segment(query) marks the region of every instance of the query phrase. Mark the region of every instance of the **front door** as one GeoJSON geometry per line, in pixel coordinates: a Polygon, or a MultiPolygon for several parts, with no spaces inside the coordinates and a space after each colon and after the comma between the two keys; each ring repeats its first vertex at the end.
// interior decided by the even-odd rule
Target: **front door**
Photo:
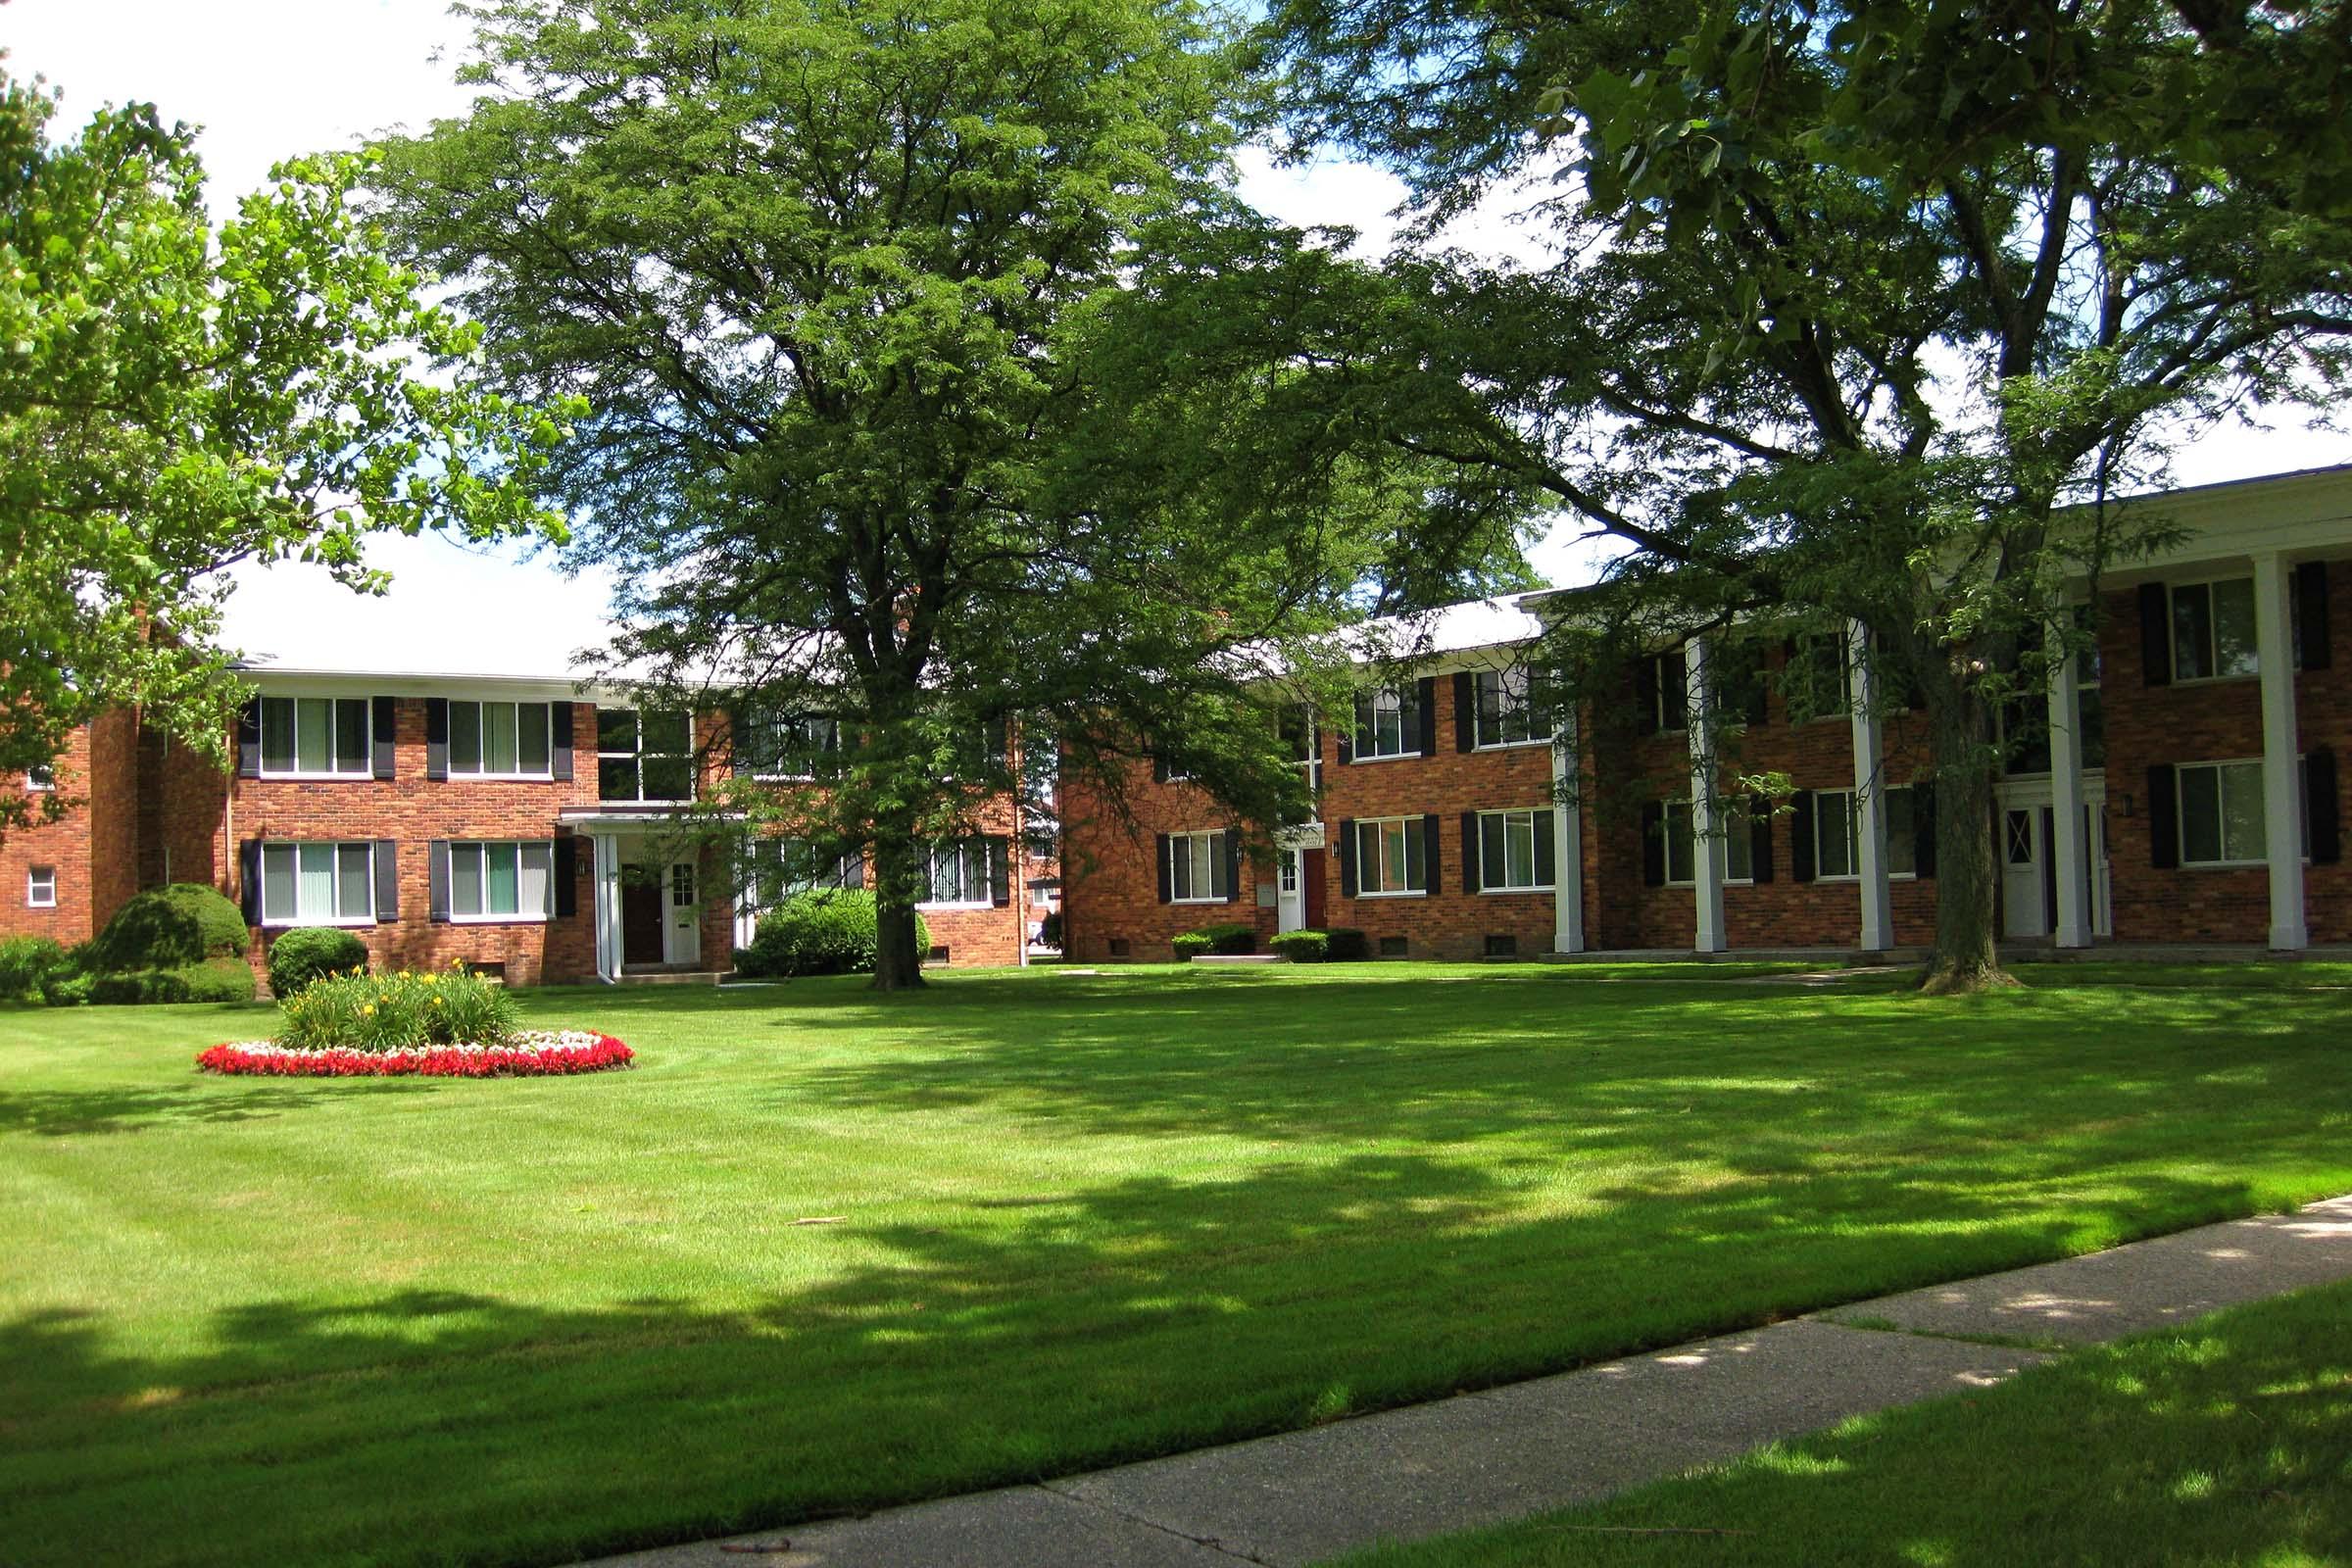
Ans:
{"type": "Polygon", "coordinates": [[[1309,852],[1298,849],[1281,851],[1278,861],[1278,930],[1286,933],[1305,927],[1303,873],[1300,866],[1309,852]]]}
{"type": "Polygon", "coordinates": [[[649,877],[623,877],[620,888],[622,962],[629,965],[658,965],[665,960],[664,926],[667,893],[665,885],[649,877]]]}
{"type": "Polygon", "coordinates": [[[1327,856],[1322,845],[1318,843],[1300,851],[1302,878],[1302,903],[1304,926],[1309,929],[1324,929],[1326,917],[1326,883],[1325,879],[1327,856]]]}
{"type": "Polygon", "coordinates": [[[2050,864],[2047,852],[2047,808],[2034,806],[2011,806],[2001,808],[2000,851],[2002,858],[2001,900],[2004,937],[2011,940],[2032,940],[2048,936],[2052,929],[2048,911],[2050,864]]]}
{"type": "Polygon", "coordinates": [[[667,915],[666,945],[663,956],[665,962],[675,965],[691,965],[699,960],[700,905],[696,887],[696,867],[692,862],[680,861],[667,867],[664,894],[667,915]]]}

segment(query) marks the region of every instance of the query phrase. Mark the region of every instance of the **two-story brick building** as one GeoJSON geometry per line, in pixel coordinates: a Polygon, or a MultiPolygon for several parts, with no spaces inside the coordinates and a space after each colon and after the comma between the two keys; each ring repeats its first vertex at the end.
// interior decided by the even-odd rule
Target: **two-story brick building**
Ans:
{"type": "MultiPolygon", "coordinates": [[[[777,788],[813,787],[808,746],[737,746],[728,716],[639,709],[623,691],[584,689],[568,675],[498,676],[262,665],[244,671],[257,694],[243,711],[226,774],[118,711],[85,725],[50,775],[29,782],[80,801],[68,814],[0,839],[0,932],[85,941],[138,889],[178,880],[212,884],[240,902],[255,935],[250,956],[259,969],[278,932],[312,924],[352,928],[380,966],[440,967],[458,959],[524,983],[725,971],[764,907],[806,886],[863,884],[864,861],[771,836],[714,850],[677,827],[682,812],[737,767],[777,788]],[[750,870],[719,858],[749,856],[750,870]]],[[[932,961],[960,965],[1019,963],[1025,952],[1019,803],[991,802],[971,838],[930,849],[932,961]]]]}
{"type": "MultiPolygon", "coordinates": [[[[1521,660],[1552,616],[1574,613],[1574,595],[1542,592],[1446,609],[1428,620],[1408,677],[1362,693],[1348,720],[1307,732],[1299,760],[1318,782],[1318,814],[1253,856],[1199,786],[1136,769],[1123,821],[1076,788],[1063,798],[1067,951],[1080,960],[1165,957],[1175,933],[1225,920],[1254,924],[1262,935],[1303,927],[1360,927],[1383,954],[1449,957],[1617,950],[1892,949],[1928,943],[1935,914],[1935,838],[1924,724],[1872,690],[1867,628],[1806,647],[1736,634],[1656,650],[1622,702],[1588,706],[1555,734],[1521,660]],[[1783,773],[1795,793],[1764,809],[1731,792],[1735,775],[1783,773]]],[[[2352,940],[2352,875],[2341,865],[2339,752],[2352,737],[2352,674],[2331,660],[2352,583],[2352,466],[2188,489],[2141,500],[2179,528],[2175,545],[2082,589],[2098,651],[2052,672],[2045,738],[2022,751],[1999,788],[1994,833],[2004,936],[2073,950],[2102,942],[2235,944],[2286,952],[2352,940]]]]}

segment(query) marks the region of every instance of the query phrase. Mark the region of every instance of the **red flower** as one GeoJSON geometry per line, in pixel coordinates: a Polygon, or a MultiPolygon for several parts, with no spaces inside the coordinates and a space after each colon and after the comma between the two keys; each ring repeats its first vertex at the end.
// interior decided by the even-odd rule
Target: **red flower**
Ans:
{"type": "Polygon", "coordinates": [[[633,1060],[633,1052],[616,1038],[599,1034],[593,1044],[477,1048],[442,1047],[373,1053],[338,1048],[310,1051],[289,1051],[227,1043],[212,1047],[196,1057],[199,1068],[220,1074],[295,1077],[435,1076],[478,1077],[569,1075],[628,1066],[633,1060]]]}

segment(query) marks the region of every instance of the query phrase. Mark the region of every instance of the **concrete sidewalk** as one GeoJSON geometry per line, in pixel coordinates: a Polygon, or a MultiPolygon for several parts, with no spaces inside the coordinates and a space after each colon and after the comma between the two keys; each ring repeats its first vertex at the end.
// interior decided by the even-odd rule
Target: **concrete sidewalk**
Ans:
{"type": "Polygon", "coordinates": [[[1549,1377],[1291,1433],[1054,1481],[605,1560],[599,1568],[707,1568],[747,1561],[795,1568],[1219,1568],[1243,1562],[1292,1568],[1383,1539],[1419,1540],[1582,1502],[1860,1414],[1994,1383],[2055,1354],[1968,1337],[2066,1346],[2092,1344],[2313,1284],[2352,1277],[2352,1196],[2291,1213],[2214,1225],[2073,1259],[1846,1305],[1812,1317],[1549,1377]]]}

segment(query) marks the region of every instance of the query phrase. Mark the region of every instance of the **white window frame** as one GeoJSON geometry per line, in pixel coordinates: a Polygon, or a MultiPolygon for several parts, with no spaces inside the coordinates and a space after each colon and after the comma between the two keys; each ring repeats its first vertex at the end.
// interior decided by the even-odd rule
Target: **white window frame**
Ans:
{"type": "MultiPolygon", "coordinates": [[[[1799,723],[1851,722],[1855,708],[1855,672],[1852,645],[1846,637],[1826,633],[1819,633],[1797,640],[1794,660],[1803,661],[1813,657],[1813,650],[1822,647],[1834,647],[1838,655],[1837,706],[1806,715],[1799,723]]],[[[1784,686],[1788,682],[1784,671],[1784,686]]],[[[1844,880],[1835,877],[1826,880],[1844,880]]]]}
{"type": "MultiPolygon", "coordinates": [[[[1697,844],[1690,800],[1684,798],[1661,802],[1661,831],[1665,837],[1666,887],[1695,887],[1697,844]],[[1690,874],[1679,878],[1675,874],[1676,846],[1681,845],[1690,864],[1690,874]]],[[[1726,850],[1724,886],[1753,886],[1752,838],[1748,836],[1749,821],[1744,801],[1731,797],[1717,800],[1718,832],[1724,839],[1726,850]],[[1730,859],[1735,842],[1751,860],[1748,874],[1734,874],[1730,859]]]]}
{"type": "MultiPolygon", "coordinates": [[[[1408,702],[1401,688],[1384,687],[1373,692],[1370,697],[1370,724],[1368,728],[1358,726],[1353,737],[1352,761],[1371,762],[1422,757],[1423,753],[1417,746],[1406,748],[1401,714],[1408,702]],[[1378,746],[1384,709],[1395,714],[1398,750],[1387,751],[1365,748],[1367,735],[1378,746]]],[[[1411,701],[1417,706],[1417,693],[1411,701]]]]}
{"type": "Polygon", "coordinates": [[[546,701],[454,699],[449,702],[447,771],[450,777],[495,781],[545,781],[553,778],[555,749],[553,716],[554,703],[546,701]],[[542,711],[547,758],[547,764],[536,770],[493,771],[482,765],[486,753],[487,710],[494,708],[514,710],[516,760],[522,760],[522,709],[535,708],[542,711]],[[473,710],[475,765],[462,766],[457,756],[460,710],[473,710]]]}
{"type": "MultiPolygon", "coordinates": [[[[987,836],[977,835],[925,846],[924,868],[926,894],[937,887],[937,861],[943,853],[953,853],[962,857],[977,857],[980,897],[944,900],[927,897],[919,901],[916,907],[935,909],[981,909],[995,906],[987,836]]],[[[971,878],[965,874],[969,864],[967,859],[958,869],[958,885],[968,896],[971,878]]]]}
{"type": "Polygon", "coordinates": [[[27,867],[27,884],[26,906],[32,908],[54,908],[58,906],[56,866],[52,865],[35,865],[27,867]]]}
{"type": "MultiPolygon", "coordinates": [[[[2236,758],[2175,764],[2175,809],[2179,866],[2184,869],[2219,870],[2261,868],[2268,865],[2267,837],[2267,796],[2260,758],[2236,758]],[[2223,808],[2226,772],[2243,769],[2252,774],[2260,841],[2252,858],[2190,858],[2186,775],[2193,771],[2213,771],[2216,775],[2215,806],[2217,846],[2226,851],[2222,830],[2227,814],[2223,808]]],[[[2302,801],[2302,853],[2308,858],[2308,802],[2302,801]]],[[[2298,758],[2298,796],[2304,789],[2298,758]]]]}
{"type": "Polygon", "coordinates": [[[1813,878],[1814,882],[1846,883],[1860,881],[1859,806],[1855,789],[1813,790],[1810,806],[1813,815],[1811,842],[1813,857],[1813,878]],[[1826,840],[1822,818],[1822,803],[1829,799],[1838,799],[1844,803],[1847,871],[1833,873],[1823,871],[1822,847],[1826,840]]]}
{"type": "Polygon", "coordinates": [[[369,840],[265,840],[261,847],[261,885],[257,901],[263,928],[342,927],[356,928],[375,926],[376,844],[369,840]],[[328,850],[339,892],[343,855],[346,850],[364,850],[368,860],[365,881],[368,907],[365,915],[344,915],[339,912],[319,913],[301,908],[301,892],[303,884],[302,854],[306,850],[328,850]],[[292,853],[296,907],[291,912],[272,908],[270,898],[270,862],[274,854],[292,853]]]}
{"type": "Polygon", "coordinates": [[[266,694],[260,697],[261,738],[259,776],[266,779],[311,780],[348,780],[373,777],[372,701],[368,697],[266,694]],[[303,705],[315,703],[328,704],[328,767],[322,770],[301,768],[303,705]],[[288,768],[273,767],[270,760],[270,707],[275,703],[289,706],[287,724],[295,764],[288,768]],[[340,710],[344,705],[356,705],[362,711],[360,752],[355,761],[336,757],[333,748],[340,710]]]}
{"type": "Polygon", "coordinates": [[[1427,898],[1429,878],[1424,819],[1417,814],[1358,819],[1355,824],[1357,898],[1427,898]],[[1380,862],[1380,856],[1366,854],[1367,833],[1378,832],[1374,843],[1385,841],[1387,828],[1400,827],[1403,834],[1405,886],[1371,888],[1370,874],[1380,862]],[[1411,862],[1416,854],[1422,858],[1421,886],[1410,886],[1411,862]]]}
{"type": "Polygon", "coordinates": [[[599,707],[598,711],[598,801],[605,806],[644,806],[664,807],[692,804],[696,797],[696,751],[692,711],[686,711],[686,748],[684,753],[647,750],[647,714],[674,714],[681,710],[599,707]],[[648,758],[685,761],[687,793],[679,797],[653,797],[645,794],[645,765],[648,758]],[[634,746],[626,750],[605,748],[602,734],[604,713],[627,711],[635,715],[634,746]],[[605,761],[628,758],[636,771],[637,794],[624,797],[605,795],[605,761]]]}
{"type": "MultiPolygon", "coordinates": [[[[1479,832],[1476,852],[1479,857],[1481,894],[1534,894],[1554,892],[1557,879],[1556,865],[1538,865],[1542,839],[1537,830],[1537,818],[1552,813],[1550,807],[1490,808],[1478,812],[1479,832]],[[1539,879],[1524,884],[1490,880],[1486,855],[1487,833],[1486,824],[1489,818],[1503,818],[1504,846],[1504,865],[1507,872],[1511,819],[1525,817],[1529,843],[1529,858],[1532,872],[1539,879]]],[[[1555,837],[1553,859],[1557,858],[1557,845],[1555,837]]]]}
{"type": "Polygon", "coordinates": [[[1689,644],[1685,642],[1647,657],[1643,698],[1649,706],[1653,731],[1657,733],[1687,733],[1690,727],[1689,644]],[[1670,667],[1675,671],[1674,679],[1667,678],[1670,667]]]}
{"type": "Polygon", "coordinates": [[[543,923],[551,918],[555,894],[554,848],[551,840],[514,839],[454,841],[449,844],[449,917],[452,924],[511,924],[543,923]],[[512,912],[487,910],[489,884],[489,852],[513,848],[516,853],[517,910],[512,912]],[[475,912],[463,912],[458,906],[458,861],[462,853],[470,851],[481,860],[476,884],[486,908],[475,912]],[[520,908],[525,854],[535,850],[547,858],[542,907],[536,911],[520,908]]]}
{"type": "Polygon", "coordinates": [[[2172,684],[2193,686],[2211,683],[2260,678],[2260,655],[2258,642],[2252,646],[2251,666],[2242,671],[2218,672],[2220,661],[2219,618],[2214,610],[2214,591],[2225,585],[2244,584],[2248,592],[2250,617],[2259,614],[2254,606],[2255,586],[2252,574],[2230,575],[2166,584],[2166,617],[2168,646],[2172,663],[2172,684]],[[2204,662],[2218,670],[2200,675],[2182,675],[2181,670],[2179,596],[2182,591],[2201,588],[2206,591],[2206,632],[2209,646],[2203,651],[2204,662]]]}
{"type": "Polygon", "coordinates": [[[54,763],[39,763],[27,768],[24,775],[24,788],[28,793],[48,793],[56,790],[54,763]]]}
{"type": "Polygon", "coordinates": [[[830,875],[820,873],[820,858],[811,839],[788,835],[753,839],[746,851],[744,906],[755,912],[772,909],[790,899],[818,889],[862,886],[862,857],[853,851],[830,858],[830,875]],[[762,879],[771,878],[775,897],[762,899],[762,879]],[[853,864],[861,869],[858,884],[847,879],[853,864]],[[806,880],[789,875],[796,867],[796,855],[799,868],[808,871],[806,880]]]}
{"type": "MultiPolygon", "coordinates": [[[[763,725],[773,736],[794,730],[805,744],[791,749],[806,752],[812,756],[838,755],[842,752],[840,719],[835,714],[804,713],[785,716],[771,716],[754,721],[763,725]],[[820,726],[829,731],[829,746],[816,736],[820,726]]],[[[806,771],[789,771],[779,763],[786,747],[774,745],[773,755],[780,760],[777,764],[757,766],[749,770],[752,777],[762,782],[788,781],[803,782],[812,780],[819,775],[813,767],[806,771]]]]}
{"type": "Polygon", "coordinates": [[[1221,830],[1191,830],[1168,835],[1170,904],[1182,905],[1225,904],[1230,902],[1230,883],[1222,891],[1216,886],[1220,877],[1230,877],[1230,870],[1225,863],[1224,847],[1225,833],[1221,830]],[[1178,869],[1184,869],[1184,883],[1198,886],[1201,855],[1205,850],[1209,892],[1179,893],[1178,869]]]}
{"type": "Polygon", "coordinates": [[[1524,663],[1474,672],[1472,687],[1474,707],[1474,750],[1494,751],[1551,744],[1553,737],[1544,715],[1538,711],[1534,691],[1535,679],[1532,668],[1524,663]],[[1489,739],[1489,688],[1494,692],[1495,738],[1489,739]],[[1508,738],[1513,718],[1528,731],[1519,739],[1508,738]]]}

